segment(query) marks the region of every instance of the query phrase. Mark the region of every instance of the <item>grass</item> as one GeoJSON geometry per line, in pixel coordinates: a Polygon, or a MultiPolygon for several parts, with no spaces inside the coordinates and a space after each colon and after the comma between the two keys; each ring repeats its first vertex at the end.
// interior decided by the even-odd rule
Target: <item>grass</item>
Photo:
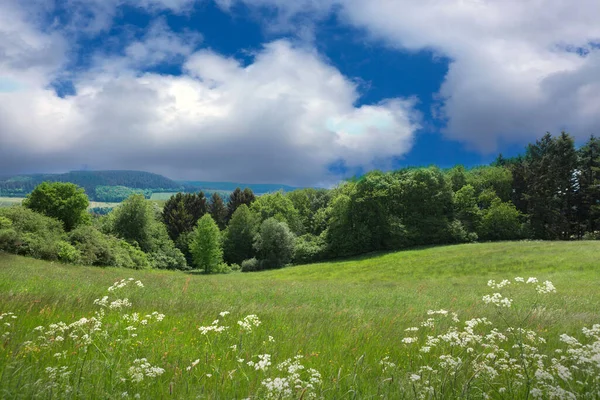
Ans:
{"type": "MultiPolygon", "coordinates": [[[[122,392],[158,398],[243,398],[253,394],[263,398],[261,380],[271,377],[270,373],[240,367],[235,360],[269,353],[277,363],[301,353],[305,366],[317,369],[323,378],[321,395],[327,398],[411,397],[399,381],[404,379],[413,362],[401,341],[408,327],[417,326],[431,308],[457,311],[461,319],[483,316],[496,319],[496,310],[480,300],[488,292],[487,280],[532,276],[553,281],[558,293],[547,298],[527,320],[528,326],[546,337],[555,338],[563,332],[574,335],[584,327],[600,322],[600,242],[508,242],[434,247],[386,254],[374,254],[355,259],[293,267],[260,273],[207,276],[165,271],[142,271],[62,265],[0,253],[0,313],[12,312],[17,315],[14,329],[0,351],[0,398],[59,397],[115,398],[122,392]],[[129,295],[134,310],[143,315],[156,311],[167,314],[164,320],[139,329],[139,338],[107,341],[102,349],[91,351],[84,367],[80,352],[60,363],[42,346],[26,354],[21,344],[36,337],[32,329],[59,321],[72,322],[97,310],[93,300],[108,294],[106,289],[117,280],[129,277],[141,280],[146,287],[129,295]],[[40,366],[68,365],[71,369],[80,371],[78,379],[69,381],[70,391],[58,386],[49,392],[42,383],[50,379],[40,366]],[[166,370],[159,378],[133,383],[126,374],[135,358],[143,357],[166,370]],[[220,321],[231,326],[228,335],[202,336],[197,327],[210,325],[225,310],[232,312],[220,321]],[[257,314],[263,323],[250,334],[239,333],[236,322],[249,314],[257,314]],[[384,379],[379,361],[387,355],[397,364],[397,384],[384,379]],[[185,370],[197,358],[201,361],[189,372],[185,370]],[[231,344],[243,345],[235,351],[228,349],[231,344]]],[[[108,315],[105,326],[117,329],[120,317],[108,315]]],[[[525,294],[519,301],[534,302],[535,294],[525,294]]],[[[550,352],[559,342],[552,338],[545,347],[550,352]]]]}

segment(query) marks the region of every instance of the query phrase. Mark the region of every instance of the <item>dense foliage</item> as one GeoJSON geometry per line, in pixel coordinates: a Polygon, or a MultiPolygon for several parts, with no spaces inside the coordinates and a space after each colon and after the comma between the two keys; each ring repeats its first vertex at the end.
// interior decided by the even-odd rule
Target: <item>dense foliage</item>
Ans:
{"type": "Polygon", "coordinates": [[[239,264],[244,271],[277,268],[292,263],[305,263],[378,251],[395,250],[418,246],[472,242],[528,239],[557,240],[600,239],[600,140],[592,136],[579,150],[569,134],[563,133],[554,137],[548,134],[527,147],[523,155],[510,159],[499,156],[493,165],[469,169],[459,166],[445,170],[435,167],[402,169],[390,172],[372,171],[363,176],[343,182],[333,189],[300,189],[285,193],[281,191],[256,196],[249,188],[237,188],[225,200],[216,192],[207,200],[204,193],[178,193],[167,200],[162,211],[140,193],[135,193],[105,216],[95,215],[95,227],[79,227],[87,199],[82,190],[71,184],[43,183],[29,197],[25,205],[56,220],[16,207],[5,210],[0,216],[0,249],[36,257],[95,265],[117,265],[139,268],[149,267],[175,269],[200,268],[208,272],[236,269],[239,264]],[[234,268],[223,266],[223,259],[234,268]]]}
{"type": "Polygon", "coordinates": [[[83,190],[72,183],[54,182],[55,183],[44,182],[36,187],[26,198],[23,202],[24,206],[32,210],[57,219],[62,222],[65,229],[69,231],[89,219],[86,209],[89,205],[89,201],[83,190]]]}

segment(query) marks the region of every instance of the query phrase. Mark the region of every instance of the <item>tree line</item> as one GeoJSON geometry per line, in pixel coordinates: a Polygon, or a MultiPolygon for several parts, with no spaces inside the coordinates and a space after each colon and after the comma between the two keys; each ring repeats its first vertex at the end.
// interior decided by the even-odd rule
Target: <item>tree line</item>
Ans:
{"type": "Polygon", "coordinates": [[[286,193],[278,192],[257,196],[249,189],[236,189],[226,198],[214,192],[208,199],[203,192],[176,194],[167,201],[162,209],[144,199],[143,194],[134,194],[106,215],[92,218],[86,211],[88,200],[82,189],[70,183],[42,183],[28,196],[23,206],[0,210],[0,249],[30,256],[94,265],[110,265],[141,268],[187,269],[196,268],[209,272],[249,271],[276,268],[292,263],[304,263],[362,254],[375,251],[394,250],[418,246],[486,241],[531,239],[556,240],[600,239],[600,140],[592,136],[582,147],[576,148],[573,138],[564,132],[557,136],[547,135],[527,146],[524,154],[511,158],[500,156],[490,165],[467,169],[460,165],[444,170],[435,167],[405,168],[388,172],[375,171],[343,182],[333,189],[299,189],[286,193]]]}

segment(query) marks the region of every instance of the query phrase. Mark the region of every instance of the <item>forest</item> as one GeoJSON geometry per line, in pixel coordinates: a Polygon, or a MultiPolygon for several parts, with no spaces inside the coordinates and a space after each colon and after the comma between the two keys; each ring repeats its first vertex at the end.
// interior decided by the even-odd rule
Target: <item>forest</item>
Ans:
{"type": "Polygon", "coordinates": [[[459,165],[445,170],[435,167],[405,168],[387,172],[375,171],[342,182],[333,189],[299,189],[288,192],[279,191],[258,196],[250,189],[237,188],[226,198],[214,192],[208,199],[203,192],[175,194],[161,208],[145,200],[144,193],[132,193],[120,206],[103,216],[92,216],[87,210],[89,201],[84,189],[71,183],[39,183],[20,206],[0,209],[0,250],[45,259],[86,265],[117,266],[130,268],[197,269],[207,273],[261,270],[369,253],[425,246],[483,241],[600,239],[600,140],[593,136],[578,148],[570,135],[564,132],[556,136],[548,134],[526,147],[523,154],[512,158],[498,157],[491,165],[468,168],[459,165]]]}

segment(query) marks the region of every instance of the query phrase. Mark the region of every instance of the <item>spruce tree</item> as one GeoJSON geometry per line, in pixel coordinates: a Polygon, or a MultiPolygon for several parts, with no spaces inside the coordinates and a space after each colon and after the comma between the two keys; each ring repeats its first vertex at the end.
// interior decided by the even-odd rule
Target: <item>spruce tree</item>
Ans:
{"type": "Polygon", "coordinates": [[[225,229],[227,221],[227,209],[224,203],[222,198],[219,194],[215,192],[212,196],[208,207],[208,211],[217,225],[221,230],[225,229]]]}

